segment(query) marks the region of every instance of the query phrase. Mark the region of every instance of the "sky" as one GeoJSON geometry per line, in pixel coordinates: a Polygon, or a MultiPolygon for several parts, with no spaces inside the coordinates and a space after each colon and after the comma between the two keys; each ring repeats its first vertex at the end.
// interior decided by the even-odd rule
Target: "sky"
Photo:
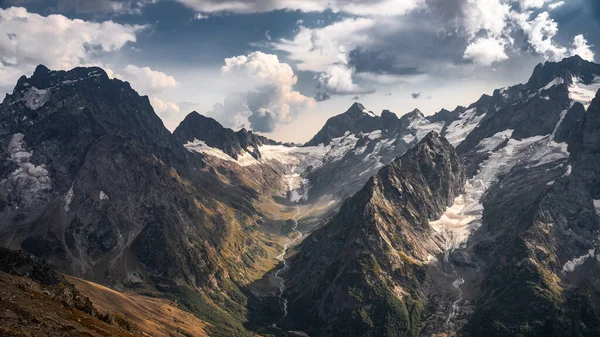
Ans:
{"type": "Polygon", "coordinates": [[[590,61],[598,61],[600,41],[600,0],[212,0],[0,0],[0,93],[11,93],[20,75],[30,76],[38,63],[57,70],[83,66],[101,66],[112,77],[127,81],[142,95],[146,95],[168,129],[173,130],[188,113],[195,110],[235,129],[244,127],[279,141],[306,142],[319,130],[328,118],[346,111],[356,100],[377,114],[387,108],[400,116],[418,107],[427,116],[445,108],[451,110],[458,105],[468,105],[497,88],[526,82],[537,63],[557,60],[577,54],[590,61]]]}

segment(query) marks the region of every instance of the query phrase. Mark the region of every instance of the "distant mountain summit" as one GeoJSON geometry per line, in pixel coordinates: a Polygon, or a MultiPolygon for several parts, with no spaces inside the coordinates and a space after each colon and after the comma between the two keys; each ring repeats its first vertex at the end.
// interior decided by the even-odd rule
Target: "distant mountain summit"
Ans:
{"type": "Polygon", "coordinates": [[[220,123],[213,119],[202,115],[194,111],[187,115],[175,130],[173,134],[180,144],[184,145],[188,143],[197,140],[205,142],[208,146],[219,149],[235,159],[237,159],[244,153],[248,153],[256,159],[261,159],[259,147],[263,145],[277,145],[282,143],[277,142],[256,134],[243,128],[236,132],[230,129],[223,127],[220,123]]]}
{"type": "Polygon", "coordinates": [[[336,116],[329,119],[324,126],[309,142],[305,143],[305,146],[317,146],[321,144],[329,144],[333,138],[342,137],[348,131],[351,133],[362,132],[373,128],[373,125],[378,119],[376,115],[369,111],[360,103],[356,102],[344,113],[336,116]]]}

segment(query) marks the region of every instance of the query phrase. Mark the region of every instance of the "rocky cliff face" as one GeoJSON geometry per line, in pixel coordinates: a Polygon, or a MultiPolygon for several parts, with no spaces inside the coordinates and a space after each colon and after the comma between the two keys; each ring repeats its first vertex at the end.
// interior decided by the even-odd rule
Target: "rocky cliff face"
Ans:
{"type": "MultiPolygon", "coordinates": [[[[597,127],[598,99],[592,101],[600,86],[598,65],[574,58],[538,66],[528,83],[497,90],[468,107],[459,107],[452,111],[445,110],[412,124],[418,128],[438,130],[457,150],[465,164],[467,178],[463,194],[454,201],[438,197],[450,208],[429,212],[431,203],[420,201],[417,208],[389,193],[364,193],[387,169],[374,176],[361,191],[344,203],[338,215],[304,241],[287,276],[291,324],[313,334],[328,336],[382,336],[453,335],[476,336],[593,336],[599,333],[597,272],[599,221],[597,127]],[[389,205],[388,213],[368,212],[356,204],[361,195],[363,200],[380,200],[374,205],[389,205]],[[357,236],[364,223],[380,223],[366,231],[365,240],[357,236]],[[381,233],[392,233],[384,240],[381,233]],[[398,233],[390,229],[403,228],[398,233]]],[[[416,170],[404,166],[402,173],[416,170]]],[[[427,189],[425,184],[414,190],[427,189]]]]}
{"type": "MultiPolygon", "coordinates": [[[[598,298],[600,288],[597,286],[600,274],[596,271],[598,264],[598,236],[600,229],[598,214],[598,187],[597,175],[598,151],[597,142],[598,98],[596,98],[580,122],[571,125],[568,149],[574,149],[567,161],[557,161],[535,167],[515,167],[491,188],[484,200],[484,231],[477,232],[472,240],[475,256],[481,262],[479,273],[482,283],[474,299],[476,308],[464,332],[476,335],[483,333],[492,336],[521,335],[528,336],[592,336],[600,333],[598,298]]],[[[581,106],[567,113],[581,116],[581,106]]]]}
{"type": "MultiPolygon", "coordinates": [[[[262,261],[269,259],[273,244],[258,228],[257,214],[252,205],[258,193],[242,183],[235,184],[207,169],[202,157],[188,151],[169,132],[155,114],[147,98],[140,96],[125,82],[110,78],[100,68],[77,68],[70,71],[51,71],[40,65],[31,78],[21,77],[12,95],[7,95],[0,107],[1,161],[0,168],[0,242],[6,247],[25,250],[47,261],[60,271],[113,286],[160,286],[160,290],[170,294],[181,294],[182,289],[205,289],[204,293],[193,292],[208,308],[214,302],[228,302],[232,312],[243,312],[244,297],[238,289],[251,280],[257,269],[265,268],[262,261]]],[[[243,331],[241,315],[234,320],[223,310],[221,318],[235,322],[229,331],[243,331]]]]}
{"type": "Polygon", "coordinates": [[[423,262],[439,250],[432,238],[433,231],[428,221],[438,218],[462,191],[465,180],[464,168],[460,159],[450,144],[432,131],[413,148],[372,177],[362,189],[343,204],[338,215],[323,227],[305,240],[286,278],[292,290],[288,294],[290,306],[290,319],[314,336],[417,336],[420,329],[423,310],[423,292],[419,284],[424,276],[423,262]]]}

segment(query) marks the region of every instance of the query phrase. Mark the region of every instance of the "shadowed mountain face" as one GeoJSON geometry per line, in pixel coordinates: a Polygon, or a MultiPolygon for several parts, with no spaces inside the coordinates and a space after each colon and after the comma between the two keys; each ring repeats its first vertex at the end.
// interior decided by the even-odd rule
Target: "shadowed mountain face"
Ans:
{"type": "Polygon", "coordinates": [[[253,205],[258,193],[232,177],[228,180],[211,172],[201,156],[187,151],[165,127],[155,114],[147,98],[139,96],[126,82],[108,78],[103,70],[96,68],[77,68],[70,71],[51,71],[40,65],[31,78],[21,77],[12,95],[7,95],[0,107],[0,145],[2,161],[0,172],[0,241],[3,246],[26,251],[46,260],[60,271],[116,287],[159,286],[166,293],[179,295],[190,289],[207,289],[185,297],[190,301],[195,297],[209,308],[214,301],[227,302],[239,316],[233,319],[225,310],[218,314],[225,321],[233,322],[228,329],[220,328],[225,334],[244,330],[241,325],[244,299],[239,289],[251,279],[250,275],[265,267],[262,262],[275,253],[273,244],[259,228],[258,215],[253,205]]]}
{"type": "Polygon", "coordinates": [[[373,176],[362,189],[343,204],[338,215],[309,237],[303,244],[300,252],[294,259],[293,266],[288,276],[290,289],[289,295],[293,318],[297,326],[303,326],[311,336],[350,336],[411,336],[418,335],[423,307],[423,290],[418,286],[425,276],[423,262],[438,249],[432,238],[433,229],[429,225],[429,221],[440,217],[445,210],[463,190],[465,176],[462,162],[450,144],[432,131],[414,147],[373,176]]]}
{"type": "Polygon", "coordinates": [[[199,330],[215,336],[249,336],[254,333],[279,335],[304,333],[321,336],[600,336],[600,246],[600,66],[575,57],[537,66],[529,82],[498,90],[470,105],[426,116],[416,109],[400,117],[387,110],[377,116],[357,102],[344,113],[331,118],[312,140],[302,146],[278,143],[246,130],[232,131],[216,121],[192,111],[171,135],[156,115],[147,98],[140,96],[125,82],[110,78],[100,68],[77,68],[70,71],[52,71],[40,65],[31,78],[22,77],[0,106],[0,244],[36,255],[57,270],[120,289],[134,290],[167,298],[201,318],[199,330]],[[294,228],[303,232],[302,242],[294,228]]]}

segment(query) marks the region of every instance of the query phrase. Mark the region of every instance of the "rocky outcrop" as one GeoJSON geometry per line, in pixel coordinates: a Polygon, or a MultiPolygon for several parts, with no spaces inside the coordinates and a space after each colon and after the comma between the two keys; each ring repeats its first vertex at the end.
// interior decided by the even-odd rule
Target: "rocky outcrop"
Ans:
{"type": "Polygon", "coordinates": [[[463,190],[465,176],[462,162],[450,144],[433,131],[416,146],[384,168],[369,180],[362,190],[344,202],[338,214],[322,228],[306,238],[293,262],[289,272],[285,277],[290,290],[288,294],[291,321],[300,326],[312,336],[418,336],[424,308],[421,284],[424,280],[423,262],[434,248],[430,238],[432,230],[429,225],[429,220],[437,219],[463,190]]]}
{"type": "Polygon", "coordinates": [[[234,159],[238,159],[242,154],[247,153],[251,155],[256,159],[262,158],[258,147],[265,145],[278,145],[279,143],[264,137],[243,129],[236,132],[230,129],[224,127],[218,122],[210,117],[206,117],[194,111],[187,116],[176,129],[173,134],[180,144],[184,145],[195,140],[204,141],[208,146],[219,149],[229,155],[234,159]]]}

